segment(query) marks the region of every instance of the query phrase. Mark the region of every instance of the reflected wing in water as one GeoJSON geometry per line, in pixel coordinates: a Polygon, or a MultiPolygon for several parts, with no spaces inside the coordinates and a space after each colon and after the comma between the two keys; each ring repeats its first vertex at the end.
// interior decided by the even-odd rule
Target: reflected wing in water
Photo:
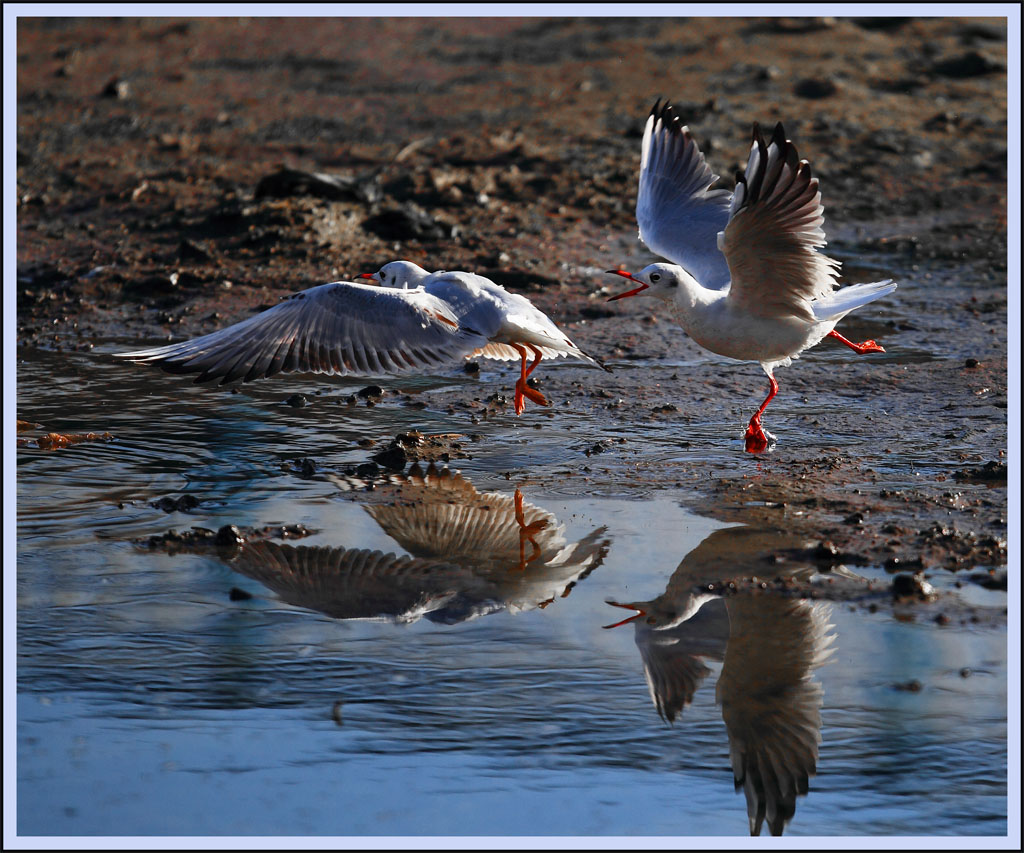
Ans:
{"type": "Polygon", "coordinates": [[[544,606],[556,597],[567,595],[572,586],[600,565],[610,544],[602,527],[572,545],[566,543],[564,527],[553,514],[526,502],[518,488],[513,495],[478,491],[461,474],[430,468],[425,473],[414,469],[400,484],[394,499],[386,503],[367,506],[367,510],[385,532],[403,548],[418,558],[443,560],[463,566],[477,578],[491,586],[493,594],[512,611],[544,606]]]}
{"type": "Polygon", "coordinates": [[[640,652],[651,698],[661,718],[670,723],[674,722],[678,714],[691,703],[696,690],[711,671],[704,662],[705,658],[721,661],[728,634],[728,622],[724,605],[719,599],[708,603],[689,620],[674,628],[663,630],[651,630],[641,619],[636,622],[635,640],[640,652]]]}
{"type": "Polygon", "coordinates": [[[366,510],[389,536],[412,556],[340,547],[283,545],[268,541],[247,542],[225,560],[234,569],[265,584],[287,602],[342,619],[374,619],[408,623],[420,618],[451,625],[500,610],[521,611],[545,607],[557,598],[568,595],[573,586],[601,564],[610,544],[603,527],[571,545],[566,543],[563,525],[550,513],[526,503],[518,489],[514,495],[479,492],[459,474],[431,466],[426,472],[414,466],[406,476],[395,476],[373,492],[366,510]]]}
{"type": "Polygon", "coordinates": [[[794,816],[797,796],[808,792],[810,776],[815,775],[821,726],[822,686],[813,679],[813,671],[833,653],[829,619],[830,609],[826,603],[766,596],[738,596],[727,601],[730,624],[730,635],[722,671],[716,690],[730,742],[730,756],[736,787],[745,791],[751,835],[759,835],[765,820],[772,835],[781,835],[787,822],[794,816]]]}
{"type": "Polygon", "coordinates": [[[337,619],[372,619],[407,623],[442,609],[475,582],[463,568],[440,561],[413,558],[375,551],[316,546],[295,546],[267,541],[245,543],[227,562],[235,570],[264,584],[288,603],[320,612],[337,619]]]}

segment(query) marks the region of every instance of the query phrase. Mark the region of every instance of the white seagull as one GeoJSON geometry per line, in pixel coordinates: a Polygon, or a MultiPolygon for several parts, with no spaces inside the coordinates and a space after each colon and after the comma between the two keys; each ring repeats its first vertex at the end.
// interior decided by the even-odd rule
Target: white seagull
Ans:
{"type": "Polygon", "coordinates": [[[818,183],[807,161],[799,159],[780,122],[767,144],[756,122],[747,168],[738,174],[735,192],[708,189],[719,177],[713,174],[686,126],[682,126],[670,103],[656,102],[646,124],[642,145],[637,212],[640,239],[651,249],[674,263],[655,263],[634,274],[620,270],[609,270],[640,285],[608,301],[642,294],[656,296],[671,307],[679,324],[692,339],[706,349],[729,358],[759,361],[770,381],[769,394],[751,419],[744,438],[747,452],[765,452],[775,439],[761,427],[761,416],[779,389],[773,371],[830,336],[861,354],[885,351],[874,340],[856,344],[837,333],[833,327],[849,312],[893,291],[897,285],[888,280],[836,288],[838,262],[817,251],[826,244],[818,183]]]}
{"type": "Polygon", "coordinates": [[[443,271],[432,274],[409,261],[395,261],[364,277],[375,280],[375,284],[340,281],[317,286],[286,297],[280,304],[248,319],[197,339],[116,355],[124,359],[155,364],[172,373],[199,373],[196,382],[220,379],[222,385],[236,380],[249,381],[283,372],[307,372],[340,375],[374,376],[424,371],[476,356],[505,361],[520,359],[522,366],[515,388],[515,413],[521,414],[527,398],[541,405],[550,405],[542,393],[527,385],[527,379],[542,358],[576,358],[603,367],[600,361],[581,351],[554,323],[523,296],[513,294],[488,279],[472,273],[443,271]]]}

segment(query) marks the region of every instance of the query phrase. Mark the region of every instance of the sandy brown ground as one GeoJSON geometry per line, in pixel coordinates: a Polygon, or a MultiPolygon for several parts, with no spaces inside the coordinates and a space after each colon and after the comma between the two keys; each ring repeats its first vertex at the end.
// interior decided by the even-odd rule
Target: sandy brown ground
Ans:
{"type": "MultiPolygon", "coordinates": [[[[706,513],[770,526],[782,524],[816,541],[822,558],[900,568],[952,569],[983,576],[1006,562],[1007,330],[1007,66],[1005,22],[998,19],[275,19],[21,20],[18,33],[18,343],[21,348],[87,349],[104,340],[150,341],[207,333],[301,288],[366,271],[401,256],[434,268],[475,269],[527,295],[584,346],[618,366],[611,376],[580,370],[541,371],[542,388],[556,404],[599,417],[609,433],[587,436],[579,466],[563,472],[568,487],[638,479],[653,488],[682,485],[706,513]],[[657,97],[670,97],[728,188],[746,158],[751,123],[780,121],[821,179],[831,253],[843,260],[850,280],[896,277],[901,287],[889,300],[845,321],[841,330],[854,341],[873,336],[889,349],[890,359],[811,353],[779,374],[783,390],[766,417],[767,428],[784,435],[776,452],[756,460],[743,455],[739,436],[765,390],[758,366],[710,364],[678,328],[642,299],[606,304],[612,267],[638,268],[652,259],[637,241],[634,211],[640,137],[647,113],[657,97]],[[650,431],[676,436],[677,452],[649,462],[642,440],[650,431]],[[708,450],[708,423],[730,432],[730,443],[708,450]],[[646,366],[668,356],[677,367],[652,375],[646,366]]],[[[452,391],[452,409],[480,415],[473,392],[452,391]]]]}

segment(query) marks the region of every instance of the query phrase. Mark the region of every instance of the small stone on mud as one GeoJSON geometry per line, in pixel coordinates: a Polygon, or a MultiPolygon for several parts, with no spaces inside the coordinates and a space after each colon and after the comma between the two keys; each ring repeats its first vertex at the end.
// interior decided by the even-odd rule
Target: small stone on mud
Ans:
{"type": "Polygon", "coordinates": [[[966,78],[980,76],[992,73],[1005,71],[1007,69],[1001,63],[995,62],[977,51],[970,51],[961,55],[936,62],[932,67],[932,71],[936,74],[951,78],[966,78]]]}
{"type": "Polygon", "coordinates": [[[242,544],[245,540],[243,535],[239,528],[235,525],[224,525],[216,532],[215,543],[218,546],[230,546],[242,544]]]}
{"type": "Polygon", "coordinates": [[[969,368],[976,368],[980,366],[980,362],[974,358],[967,358],[964,367],[969,368]]]}
{"type": "Polygon", "coordinates": [[[835,94],[838,90],[836,83],[829,79],[817,79],[809,78],[800,81],[795,85],[793,91],[797,96],[810,99],[819,99],[829,97],[835,94]]]}
{"type": "Polygon", "coordinates": [[[923,685],[918,680],[914,679],[906,682],[893,684],[893,688],[897,690],[908,692],[921,692],[923,685]]]}
{"type": "Polygon", "coordinates": [[[382,397],[384,393],[383,387],[375,385],[370,385],[358,390],[357,395],[365,399],[382,397]]]}
{"type": "Polygon", "coordinates": [[[891,588],[893,596],[898,598],[913,597],[924,599],[934,596],[935,592],[934,587],[919,574],[898,574],[893,579],[891,588]]]}
{"type": "Polygon", "coordinates": [[[480,365],[476,362],[467,362],[464,367],[464,371],[468,374],[474,375],[479,374],[480,370],[480,365]]]}
{"type": "Polygon", "coordinates": [[[311,478],[316,474],[317,468],[315,461],[308,458],[304,458],[292,461],[286,468],[297,475],[304,478],[311,478]]]}
{"type": "Polygon", "coordinates": [[[158,508],[168,513],[179,511],[186,512],[193,509],[199,505],[199,500],[192,495],[184,495],[178,498],[174,498],[166,496],[151,504],[152,507],[158,508]]]}
{"type": "Polygon", "coordinates": [[[285,400],[285,404],[292,407],[299,408],[307,406],[308,402],[307,398],[301,394],[294,394],[285,400]]]}
{"type": "Polygon", "coordinates": [[[354,473],[359,477],[366,479],[370,479],[378,477],[380,473],[380,468],[375,462],[366,462],[357,466],[354,473]]]}
{"type": "Polygon", "coordinates": [[[131,93],[129,84],[125,81],[114,77],[109,81],[100,94],[103,97],[114,98],[120,100],[124,100],[128,98],[131,93]]]}

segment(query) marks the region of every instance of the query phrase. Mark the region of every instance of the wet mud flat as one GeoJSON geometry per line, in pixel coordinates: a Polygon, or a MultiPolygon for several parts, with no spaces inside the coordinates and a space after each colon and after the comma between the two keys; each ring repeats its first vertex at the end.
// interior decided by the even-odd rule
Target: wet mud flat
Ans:
{"type": "MultiPolygon", "coordinates": [[[[553,409],[530,408],[513,428],[543,430],[565,413],[586,424],[568,444],[573,461],[556,469],[563,490],[679,491],[693,507],[719,518],[781,528],[848,562],[884,566],[892,572],[951,571],[1005,585],[1007,519],[1006,28],[999,19],[335,19],[311,29],[303,20],[21,20],[18,43],[18,343],[22,352],[90,353],[99,341],[149,342],[198,335],[234,322],[300,288],[370,270],[400,256],[437,268],[476,270],[530,297],[584,347],[612,363],[611,376],[564,366],[535,374],[553,409]],[[781,121],[821,180],[829,249],[851,281],[890,276],[900,283],[895,295],[846,319],[839,329],[850,338],[874,337],[888,349],[884,356],[857,357],[824,343],[778,374],[782,388],[764,422],[780,438],[776,451],[754,459],[741,453],[742,427],[764,394],[760,369],[710,358],[642,299],[607,306],[609,267],[637,268],[651,260],[635,237],[634,209],[640,137],[648,108],[661,96],[671,97],[727,188],[745,160],[751,123],[781,121]]],[[[454,383],[440,398],[403,394],[386,384],[375,406],[422,407],[424,432],[436,406],[475,433],[482,419],[513,416],[501,393],[505,375],[482,364],[482,388],[454,383]]],[[[77,424],[68,433],[103,432],[104,424],[77,424]]]]}
{"type": "Polygon", "coordinates": [[[18,507],[19,830],[40,833],[290,834],[707,835],[747,832],[1000,835],[1006,831],[1009,552],[1007,201],[1007,32],[1004,20],[975,18],[151,19],[20,19],[18,31],[17,238],[18,507]],[[671,98],[727,189],[746,160],[752,123],[783,126],[821,181],[826,233],[846,282],[896,279],[896,292],[844,319],[837,330],[853,341],[876,339],[887,352],[862,357],[828,340],[776,374],[781,387],[763,422],[779,441],[770,454],[743,453],[743,430],[767,390],[762,370],[703,352],[651,300],[606,301],[623,286],[607,269],[638,270],[654,259],[636,239],[635,204],[642,127],[655,98],[671,98]],[[531,378],[552,404],[513,415],[514,366],[482,361],[414,377],[280,377],[233,387],[205,386],[113,358],[113,353],[212,332],[316,284],[373,271],[392,259],[482,273],[528,297],[613,372],[545,360],[531,378]],[[793,784],[773,798],[748,756],[782,755],[793,784]],[[127,797],[121,780],[136,774],[147,783],[127,797]]]}

